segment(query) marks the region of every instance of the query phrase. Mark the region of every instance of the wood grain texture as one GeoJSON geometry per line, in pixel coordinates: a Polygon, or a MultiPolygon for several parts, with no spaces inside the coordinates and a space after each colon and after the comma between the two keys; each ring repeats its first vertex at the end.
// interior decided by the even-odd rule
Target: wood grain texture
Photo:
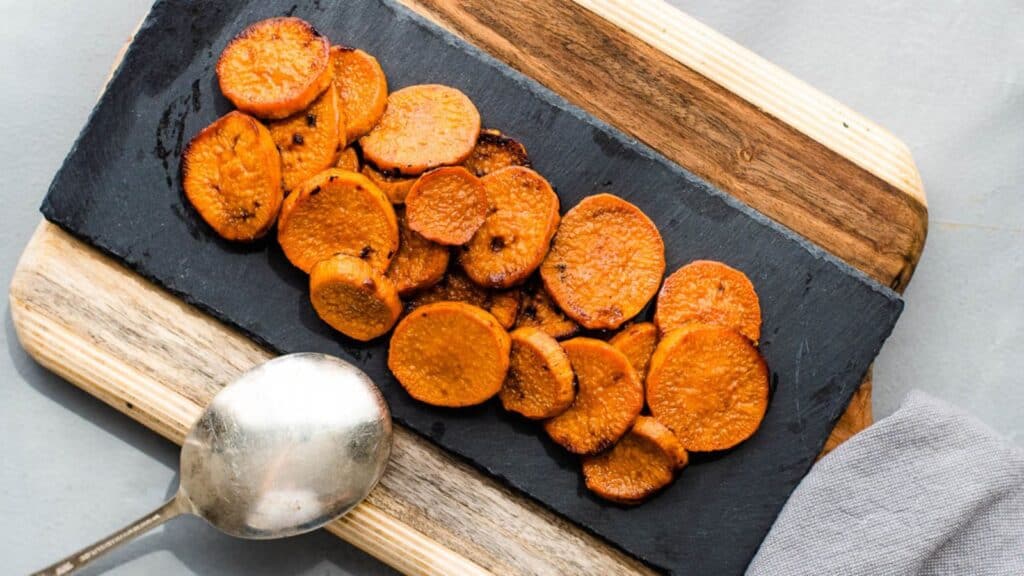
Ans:
{"type": "MultiPolygon", "coordinates": [[[[659,0],[536,0],[511,9],[499,3],[476,0],[402,0],[410,7],[558,92],[577,105],[644,142],[882,282],[902,290],[920,255],[927,228],[926,202],[917,172],[904,145],[875,125],[659,0]]],[[[245,338],[185,304],[45,222],[37,231],[18,266],[10,291],[12,316],[22,344],[40,363],[178,444],[200,410],[224,382],[271,355],[245,338]]],[[[646,573],[647,568],[442,452],[428,442],[399,427],[389,472],[367,502],[327,529],[407,574],[646,573]]],[[[827,442],[825,452],[871,422],[870,377],[827,442]]]]}
{"type": "MultiPolygon", "coordinates": [[[[151,284],[51,224],[42,222],[22,257],[10,289],[12,319],[23,346],[38,362],[178,445],[213,394],[241,372],[273,356],[248,339],[151,284]]],[[[365,502],[328,529],[404,573],[428,575],[489,573],[510,574],[582,574],[651,573],[641,564],[520,495],[515,494],[401,426],[396,426],[392,458],[382,481],[365,502]]]]}
{"type": "Polygon", "coordinates": [[[405,4],[555,91],[580,108],[617,127],[772,218],[794,230],[884,284],[899,289],[905,287],[921,254],[927,230],[927,209],[919,177],[905,146],[880,128],[666,4],[650,0],[532,0],[513,9],[492,0],[402,0],[405,4]]]}

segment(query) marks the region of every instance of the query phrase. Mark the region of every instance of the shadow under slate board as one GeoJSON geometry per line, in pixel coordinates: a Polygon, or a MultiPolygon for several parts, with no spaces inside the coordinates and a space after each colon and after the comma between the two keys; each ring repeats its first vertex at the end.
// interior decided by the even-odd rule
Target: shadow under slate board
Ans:
{"type": "Polygon", "coordinates": [[[156,3],[53,183],[42,209],[48,219],[119,259],[143,275],[279,352],[318,351],[345,357],[366,371],[382,388],[396,420],[652,566],[674,573],[741,574],[792,490],[807,471],[903,308],[896,295],[630,138],[572,106],[543,87],[390,0],[321,0],[293,5],[292,1],[214,2],[169,0],[156,3]],[[764,320],[761,348],[771,372],[772,396],[764,424],[753,438],[727,453],[698,456],[669,489],[642,505],[628,509],[596,499],[584,489],[577,460],[546,439],[539,425],[502,412],[497,402],[457,411],[429,407],[412,401],[386,369],[386,338],[360,345],[332,331],[316,317],[307,297],[307,277],[288,263],[272,239],[245,246],[220,241],[184,201],[179,174],[179,155],[191,136],[231,108],[218,89],[213,65],[227,42],[250,22],[286,13],[304,17],[335,42],[361,47],[379,58],[393,89],[420,83],[443,83],[462,89],[477,104],[486,126],[502,129],[525,144],[539,172],[552,181],[565,211],[587,195],[608,190],[636,204],[656,222],[664,237],[669,272],[696,258],[720,259],[748,273],[761,297],[764,320]]]}

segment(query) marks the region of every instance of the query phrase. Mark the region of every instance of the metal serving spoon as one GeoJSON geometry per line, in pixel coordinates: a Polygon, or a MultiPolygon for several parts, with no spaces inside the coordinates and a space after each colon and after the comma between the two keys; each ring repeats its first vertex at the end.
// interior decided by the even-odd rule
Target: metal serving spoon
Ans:
{"type": "Polygon", "coordinates": [[[229,535],[252,539],[274,539],[312,531],[338,518],[362,501],[380,479],[390,455],[392,432],[391,416],[383,397],[368,376],[350,364],[328,355],[305,353],[279,357],[250,370],[219,392],[191,429],[181,450],[179,490],[167,503],[119,531],[35,574],[44,576],[69,574],[110,550],[183,513],[195,514],[229,535]]]}

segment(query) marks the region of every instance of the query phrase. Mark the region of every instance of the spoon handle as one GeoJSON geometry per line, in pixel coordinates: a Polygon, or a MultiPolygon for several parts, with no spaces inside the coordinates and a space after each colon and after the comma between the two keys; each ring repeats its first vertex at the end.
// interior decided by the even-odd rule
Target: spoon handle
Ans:
{"type": "Polygon", "coordinates": [[[112,534],[31,575],[32,576],[62,576],[73,573],[98,557],[179,515],[186,511],[177,495],[158,508],[112,534]]]}

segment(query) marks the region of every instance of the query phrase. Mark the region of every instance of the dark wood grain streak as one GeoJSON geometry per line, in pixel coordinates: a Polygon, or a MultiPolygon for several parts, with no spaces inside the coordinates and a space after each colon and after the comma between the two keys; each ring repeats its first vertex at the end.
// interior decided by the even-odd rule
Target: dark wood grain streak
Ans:
{"type": "Polygon", "coordinates": [[[489,0],[403,0],[408,5],[563,96],[576,105],[624,131],[885,284],[900,290],[906,286],[918,261],[927,233],[927,208],[917,197],[889,184],[783,122],[764,113],[736,95],[577,4],[560,0],[532,0],[510,9],[506,4],[489,0]]]}

